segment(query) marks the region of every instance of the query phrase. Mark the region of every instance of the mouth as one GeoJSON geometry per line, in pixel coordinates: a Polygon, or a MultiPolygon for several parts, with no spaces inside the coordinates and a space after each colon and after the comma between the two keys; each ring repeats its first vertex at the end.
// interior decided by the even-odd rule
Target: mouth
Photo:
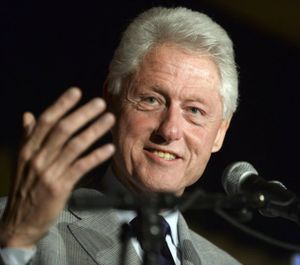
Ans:
{"type": "Polygon", "coordinates": [[[153,155],[165,160],[168,161],[177,160],[175,159],[181,158],[178,155],[170,151],[162,150],[151,148],[145,148],[145,150],[153,154],[153,155]]]}

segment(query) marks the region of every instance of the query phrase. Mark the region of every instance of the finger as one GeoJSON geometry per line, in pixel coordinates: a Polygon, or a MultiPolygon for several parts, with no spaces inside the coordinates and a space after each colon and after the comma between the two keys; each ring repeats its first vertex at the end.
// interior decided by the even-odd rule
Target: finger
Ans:
{"type": "MultiPolygon", "coordinates": [[[[23,115],[23,136],[22,143],[23,141],[24,143],[31,133],[35,125],[35,118],[33,114],[29,112],[25,112],[23,115]]],[[[23,162],[21,157],[19,157],[18,169],[17,173],[16,171],[14,182],[13,180],[13,185],[18,187],[19,183],[18,176],[22,175],[18,173],[18,171],[22,171],[25,163],[23,162]]]]}
{"type": "Polygon", "coordinates": [[[84,157],[78,160],[65,172],[63,176],[70,186],[74,186],[81,177],[88,172],[111,157],[115,151],[115,148],[113,144],[107,144],[95,150],[91,153],[84,157]]]}
{"type": "MultiPolygon", "coordinates": [[[[39,144],[45,136],[47,132],[52,127],[46,125],[41,122],[37,124],[33,115],[29,112],[24,114],[23,119],[23,125],[25,130],[25,134],[30,134],[25,145],[21,149],[19,154],[19,158],[17,170],[14,179],[12,183],[11,194],[16,197],[21,196],[20,191],[20,187],[22,186],[30,187],[32,183],[34,176],[33,172],[29,167],[31,162],[30,161],[37,148],[39,144]]],[[[53,120],[58,119],[69,109],[74,106],[81,96],[81,91],[77,88],[71,88],[66,92],[50,107],[43,113],[40,120],[53,120]]]]}
{"type": "Polygon", "coordinates": [[[81,91],[77,88],[71,88],[64,93],[54,104],[44,111],[38,120],[35,127],[29,140],[24,148],[25,155],[28,159],[31,158],[32,154],[38,149],[48,133],[52,128],[59,120],[63,116],[80,100],[81,96],[81,91]]]}
{"type": "Polygon", "coordinates": [[[24,133],[24,137],[27,138],[32,132],[34,128],[36,122],[35,119],[34,115],[30,112],[25,112],[23,115],[23,123],[24,133]]]}
{"type": "MultiPolygon", "coordinates": [[[[10,192],[11,196],[15,196],[16,192],[22,185],[23,180],[22,173],[24,170],[26,164],[25,160],[24,162],[21,156],[19,158],[18,165],[10,186],[10,192]]],[[[22,143],[25,142],[31,133],[35,125],[35,118],[33,114],[29,112],[25,112],[23,115],[23,132],[22,143]]]]}
{"type": "Polygon", "coordinates": [[[75,132],[81,128],[97,116],[103,112],[106,106],[105,101],[100,98],[96,98],[91,101],[69,115],[59,122],[55,127],[44,144],[42,149],[37,158],[37,163],[43,168],[39,168],[42,170],[52,163],[53,161],[60,152],[63,146],[75,132]]]}
{"type": "Polygon", "coordinates": [[[92,145],[97,140],[105,134],[113,125],[115,121],[113,114],[107,113],[81,133],[73,139],[69,141],[62,151],[49,168],[46,169],[48,177],[54,178],[61,175],[73,162],[76,159],[92,145]]]}

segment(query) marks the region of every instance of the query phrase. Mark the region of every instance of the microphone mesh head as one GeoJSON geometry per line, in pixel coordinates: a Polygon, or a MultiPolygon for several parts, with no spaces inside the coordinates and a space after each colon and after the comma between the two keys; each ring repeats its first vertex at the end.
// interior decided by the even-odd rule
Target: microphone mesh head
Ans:
{"type": "Polygon", "coordinates": [[[250,175],[258,175],[258,173],[254,167],[249,163],[244,161],[239,161],[241,162],[235,162],[226,167],[224,171],[223,170],[222,181],[223,187],[227,194],[235,194],[240,192],[240,185],[245,178],[250,175]]]}

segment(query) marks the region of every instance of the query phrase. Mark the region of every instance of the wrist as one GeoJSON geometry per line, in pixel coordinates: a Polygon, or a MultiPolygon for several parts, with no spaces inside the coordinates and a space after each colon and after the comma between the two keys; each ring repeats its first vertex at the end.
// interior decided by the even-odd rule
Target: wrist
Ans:
{"type": "Polygon", "coordinates": [[[28,240],[28,237],[19,233],[19,234],[16,233],[9,229],[6,229],[0,228],[0,248],[19,248],[31,250],[36,248],[36,244],[28,240]]]}

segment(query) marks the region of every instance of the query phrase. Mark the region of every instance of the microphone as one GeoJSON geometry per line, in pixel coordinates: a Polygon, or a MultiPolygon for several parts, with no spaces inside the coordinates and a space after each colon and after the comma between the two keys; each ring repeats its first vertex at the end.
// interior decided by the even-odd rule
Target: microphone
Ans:
{"type": "Polygon", "coordinates": [[[280,181],[267,181],[261,177],[259,175],[255,168],[249,162],[239,161],[231,164],[225,168],[222,177],[222,184],[227,194],[231,195],[239,193],[259,193],[265,197],[266,201],[265,205],[258,211],[263,215],[269,217],[282,217],[298,223],[300,222],[300,201],[296,194],[287,190],[285,186],[280,181]]]}

